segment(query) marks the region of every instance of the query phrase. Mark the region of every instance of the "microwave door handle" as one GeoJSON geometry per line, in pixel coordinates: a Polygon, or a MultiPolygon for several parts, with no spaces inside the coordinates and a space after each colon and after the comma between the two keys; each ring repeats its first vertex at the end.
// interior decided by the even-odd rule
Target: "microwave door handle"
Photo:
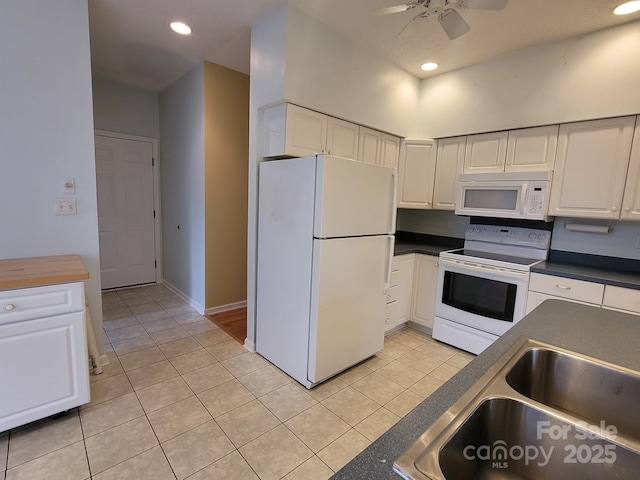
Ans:
{"type": "Polygon", "coordinates": [[[526,204],[528,186],[527,182],[522,184],[521,197],[521,204],[520,213],[525,214],[527,209],[526,204]]]}

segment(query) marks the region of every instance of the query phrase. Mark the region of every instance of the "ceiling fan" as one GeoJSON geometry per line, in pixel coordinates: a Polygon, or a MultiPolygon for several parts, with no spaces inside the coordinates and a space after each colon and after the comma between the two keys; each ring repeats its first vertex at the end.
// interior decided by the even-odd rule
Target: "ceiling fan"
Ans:
{"type": "Polygon", "coordinates": [[[399,32],[398,37],[407,37],[416,33],[417,27],[417,20],[424,19],[433,16],[438,16],[438,21],[448,37],[452,40],[461,36],[470,30],[470,27],[462,17],[455,9],[498,10],[503,10],[506,6],[509,0],[416,0],[418,1],[387,7],[379,8],[372,11],[375,15],[387,15],[412,10],[422,6],[425,10],[417,15],[399,32]]]}

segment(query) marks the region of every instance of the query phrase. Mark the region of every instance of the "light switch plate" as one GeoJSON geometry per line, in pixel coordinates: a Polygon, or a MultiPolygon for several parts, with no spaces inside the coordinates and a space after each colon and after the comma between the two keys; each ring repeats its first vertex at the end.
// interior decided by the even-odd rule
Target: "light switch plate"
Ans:
{"type": "Polygon", "coordinates": [[[77,215],[76,204],[76,199],[56,199],[55,204],[56,211],[56,215],[77,215]]]}
{"type": "Polygon", "coordinates": [[[61,192],[64,194],[71,194],[75,193],[75,181],[74,177],[62,177],[61,180],[61,192]]]}

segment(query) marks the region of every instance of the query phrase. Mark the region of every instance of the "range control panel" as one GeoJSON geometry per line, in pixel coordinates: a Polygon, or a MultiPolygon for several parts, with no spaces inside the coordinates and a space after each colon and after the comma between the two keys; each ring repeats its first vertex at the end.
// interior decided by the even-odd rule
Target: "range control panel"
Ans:
{"type": "Polygon", "coordinates": [[[465,241],[479,242],[528,247],[547,250],[549,248],[551,237],[551,232],[544,230],[519,227],[511,227],[491,225],[469,225],[465,233],[465,241]]]}

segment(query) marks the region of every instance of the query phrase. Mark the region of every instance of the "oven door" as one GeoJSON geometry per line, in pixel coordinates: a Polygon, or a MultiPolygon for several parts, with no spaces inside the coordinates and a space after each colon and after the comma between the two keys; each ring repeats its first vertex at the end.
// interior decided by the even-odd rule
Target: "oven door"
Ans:
{"type": "Polygon", "coordinates": [[[448,320],[500,336],[524,316],[528,284],[529,272],[507,269],[480,264],[472,261],[454,261],[440,258],[435,315],[448,320]]]}

